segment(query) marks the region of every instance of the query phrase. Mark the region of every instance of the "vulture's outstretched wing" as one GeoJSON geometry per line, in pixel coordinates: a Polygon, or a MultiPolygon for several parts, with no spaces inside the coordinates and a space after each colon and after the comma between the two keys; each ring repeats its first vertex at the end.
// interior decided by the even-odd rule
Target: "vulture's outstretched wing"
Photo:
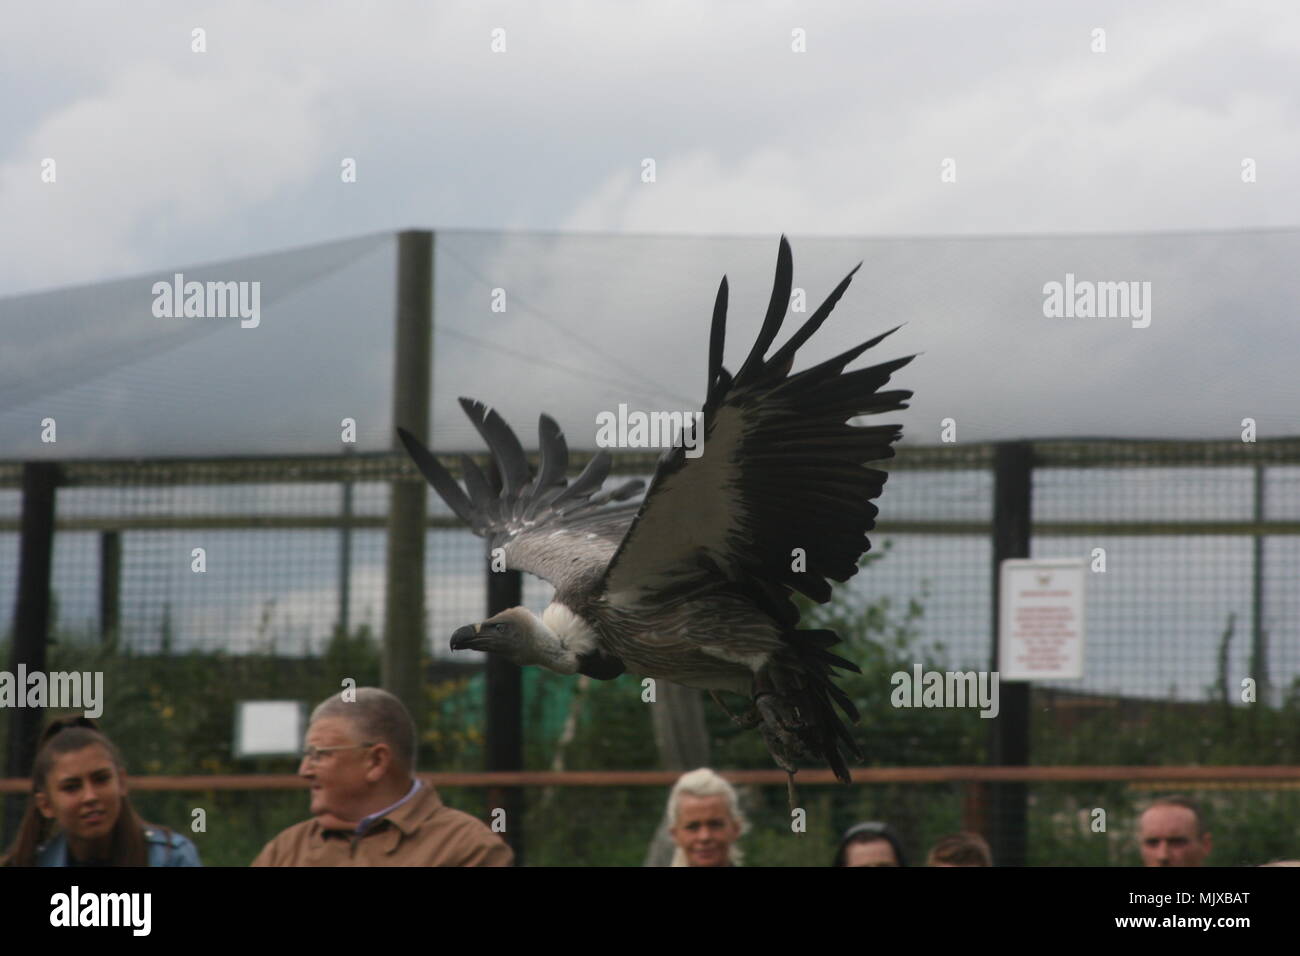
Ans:
{"type": "Polygon", "coordinates": [[[642,490],[644,482],[633,479],[602,492],[612,462],[607,452],[596,453],[573,483],[567,482],[568,450],[562,431],[552,418],[544,414],[539,419],[540,460],[536,474],[531,474],[525,453],[513,431],[495,411],[472,399],[460,398],[460,404],[489,447],[494,467],[486,475],[469,456],[461,456],[464,490],[423,444],[399,427],[398,434],[419,470],[453,511],[494,548],[503,547],[506,567],[536,574],[561,591],[600,577],[637,511],[637,503],[605,507],[609,502],[628,500],[642,490]]]}
{"type": "Polygon", "coordinates": [[[792,281],[791,249],[783,235],[770,304],[760,334],[734,379],[722,366],[727,300],[727,280],[720,285],[712,322],[702,455],[688,459],[682,446],[668,450],[661,458],[640,510],[607,569],[605,587],[613,604],[634,604],[668,593],[690,591],[695,583],[720,573],[733,581],[762,585],[766,605],[786,626],[799,618],[788,596],[793,588],[822,603],[830,599],[829,579],[843,582],[856,572],[878,509],[871,501],[879,495],[887,475],[863,464],[894,456],[892,445],[901,435],[901,425],[850,426],[852,417],[902,409],[911,391],[882,391],[892,373],[912,360],[912,356],[845,373],[844,367],[884,338],[888,332],[798,374],[789,375],[797,349],[820,327],[848,286],[856,267],[782,347],[766,358],[788,308],[792,281]]]}

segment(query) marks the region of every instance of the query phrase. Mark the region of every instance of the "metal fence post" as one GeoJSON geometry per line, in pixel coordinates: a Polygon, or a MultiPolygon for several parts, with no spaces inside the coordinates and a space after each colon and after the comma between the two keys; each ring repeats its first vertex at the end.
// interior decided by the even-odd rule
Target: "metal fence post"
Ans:
{"type": "MultiPolygon", "coordinates": [[[[354,511],[354,484],[350,475],[346,475],[341,487],[342,498],[339,528],[339,550],[338,583],[339,592],[337,634],[346,640],[350,632],[350,592],[352,553],[352,538],[354,511]]],[[[345,467],[355,450],[355,445],[344,445],[343,451],[345,467]]]]}
{"type": "MultiPolygon", "coordinates": [[[[485,743],[486,771],[523,771],[523,703],[522,668],[496,655],[488,655],[485,677],[485,743]]],[[[495,787],[488,791],[489,813],[498,808],[505,810],[506,830],[502,835],[515,851],[515,865],[524,863],[523,791],[516,787],[505,788],[495,787]]],[[[489,563],[487,575],[488,617],[523,603],[521,573],[515,570],[493,571],[489,563]]]]}
{"type": "MultiPolygon", "coordinates": [[[[1030,557],[1033,448],[1027,441],[997,444],[994,453],[993,553],[992,569],[993,609],[991,660],[993,671],[999,671],[998,626],[1000,607],[1000,566],[1004,559],[1030,557]]],[[[991,831],[988,838],[997,865],[1024,866],[1027,861],[1027,786],[1022,783],[995,783],[990,786],[991,831]]],[[[991,721],[990,764],[1005,766],[1027,766],[1029,762],[1029,712],[1030,684],[1026,682],[1000,683],[1000,713],[991,721]]]]}
{"type": "Polygon", "coordinates": [[[1258,529],[1265,519],[1265,466],[1261,463],[1255,466],[1253,479],[1253,519],[1257,529],[1252,539],[1252,636],[1250,660],[1250,673],[1256,680],[1256,700],[1267,707],[1274,703],[1269,672],[1268,641],[1263,619],[1264,607],[1264,587],[1265,539],[1258,529]]]}
{"type": "MultiPolygon", "coordinates": [[[[50,621],[52,558],[57,488],[60,472],[58,464],[51,462],[28,462],[23,465],[19,567],[9,671],[17,675],[21,664],[27,672],[46,671],[46,654],[50,621]]],[[[28,777],[35,757],[43,718],[43,708],[21,706],[13,709],[9,716],[6,774],[9,778],[28,777]]],[[[15,794],[5,799],[4,842],[6,847],[16,835],[26,800],[25,794],[15,794]]],[[[27,687],[18,687],[18,693],[25,694],[27,687]]]]}
{"type": "Polygon", "coordinates": [[[121,556],[121,530],[102,531],[100,538],[100,634],[102,647],[111,652],[117,651],[120,624],[121,556]]]}

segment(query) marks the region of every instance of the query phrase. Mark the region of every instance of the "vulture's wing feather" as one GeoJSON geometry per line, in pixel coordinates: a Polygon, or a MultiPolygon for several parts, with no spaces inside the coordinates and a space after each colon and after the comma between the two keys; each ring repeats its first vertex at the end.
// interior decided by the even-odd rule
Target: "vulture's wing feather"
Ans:
{"type": "Polygon", "coordinates": [[[789,375],[797,350],[824,321],[849,284],[852,272],[790,339],[768,359],[765,354],[778,333],[791,290],[789,248],[783,236],[772,300],[758,339],[734,381],[721,364],[726,295],[723,285],[714,313],[702,455],[688,458],[683,447],[669,449],[661,458],[641,508],[607,569],[604,587],[615,604],[639,604],[662,592],[689,589],[693,580],[719,575],[734,582],[765,585],[765,605],[783,623],[791,619],[788,595],[794,589],[822,603],[830,598],[830,580],[843,582],[856,573],[878,510],[872,502],[881,492],[887,474],[864,463],[891,458],[902,426],[889,424],[860,427],[847,423],[854,417],[904,409],[911,392],[883,390],[892,373],[912,360],[908,357],[845,373],[847,364],[883,339],[889,332],[799,373],[789,375]]]}
{"type": "Polygon", "coordinates": [[[488,476],[467,456],[461,456],[464,489],[428,449],[406,430],[398,428],[399,436],[418,469],[453,511],[493,548],[503,548],[506,568],[529,572],[547,580],[559,590],[599,579],[639,507],[637,502],[602,507],[610,502],[625,502],[643,490],[644,482],[634,480],[600,491],[611,464],[607,452],[596,455],[572,485],[565,478],[569,457],[565,439],[554,419],[542,414],[539,424],[540,460],[536,475],[531,475],[524,451],[513,431],[496,412],[475,400],[461,399],[463,409],[489,446],[494,467],[488,476]]]}

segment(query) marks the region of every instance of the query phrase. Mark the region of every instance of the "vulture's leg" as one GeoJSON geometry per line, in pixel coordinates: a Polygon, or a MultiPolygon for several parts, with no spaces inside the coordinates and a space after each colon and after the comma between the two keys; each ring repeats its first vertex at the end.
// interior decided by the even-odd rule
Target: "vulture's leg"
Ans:
{"type": "Polygon", "coordinates": [[[752,705],[746,713],[739,716],[733,713],[727,706],[716,691],[710,690],[710,695],[715,702],[732,720],[739,728],[747,730],[752,729],[762,724],[762,717],[757,708],[752,705]]]}
{"type": "Polygon", "coordinates": [[[755,698],[755,705],[763,720],[759,728],[764,737],[770,752],[777,765],[789,773],[797,772],[797,760],[803,749],[798,738],[792,731],[788,722],[790,714],[783,701],[774,695],[765,694],[755,698]]]}
{"type": "Polygon", "coordinates": [[[754,684],[754,704],[763,721],[759,729],[775,762],[790,775],[790,795],[793,800],[793,775],[798,769],[797,760],[806,754],[806,749],[800,739],[800,732],[806,730],[806,723],[802,718],[796,705],[774,687],[771,677],[765,668],[756,672],[754,684]]]}

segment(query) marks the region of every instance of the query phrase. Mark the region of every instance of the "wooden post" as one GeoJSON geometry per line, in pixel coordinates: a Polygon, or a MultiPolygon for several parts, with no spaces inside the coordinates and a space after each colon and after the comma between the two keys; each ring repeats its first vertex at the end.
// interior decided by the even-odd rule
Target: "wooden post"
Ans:
{"type": "Polygon", "coordinates": [[[987,816],[988,785],[981,781],[967,781],[960,785],[962,812],[962,830],[983,835],[987,832],[988,821],[987,816]]]}
{"type": "MultiPolygon", "coordinates": [[[[420,675],[420,663],[425,631],[424,596],[424,565],[426,522],[426,483],[422,480],[392,482],[387,529],[385,623],[381,670],[383,687],[403,701],[420,731],[424,729],[424,706],[420,675]]],[[[427,444],[431,387],[434,235],[427,231],[408,231],[398,234],[398,252],[392,442],[394,450],[403,450],[395,427],[402,427],[427,444]]]]}

